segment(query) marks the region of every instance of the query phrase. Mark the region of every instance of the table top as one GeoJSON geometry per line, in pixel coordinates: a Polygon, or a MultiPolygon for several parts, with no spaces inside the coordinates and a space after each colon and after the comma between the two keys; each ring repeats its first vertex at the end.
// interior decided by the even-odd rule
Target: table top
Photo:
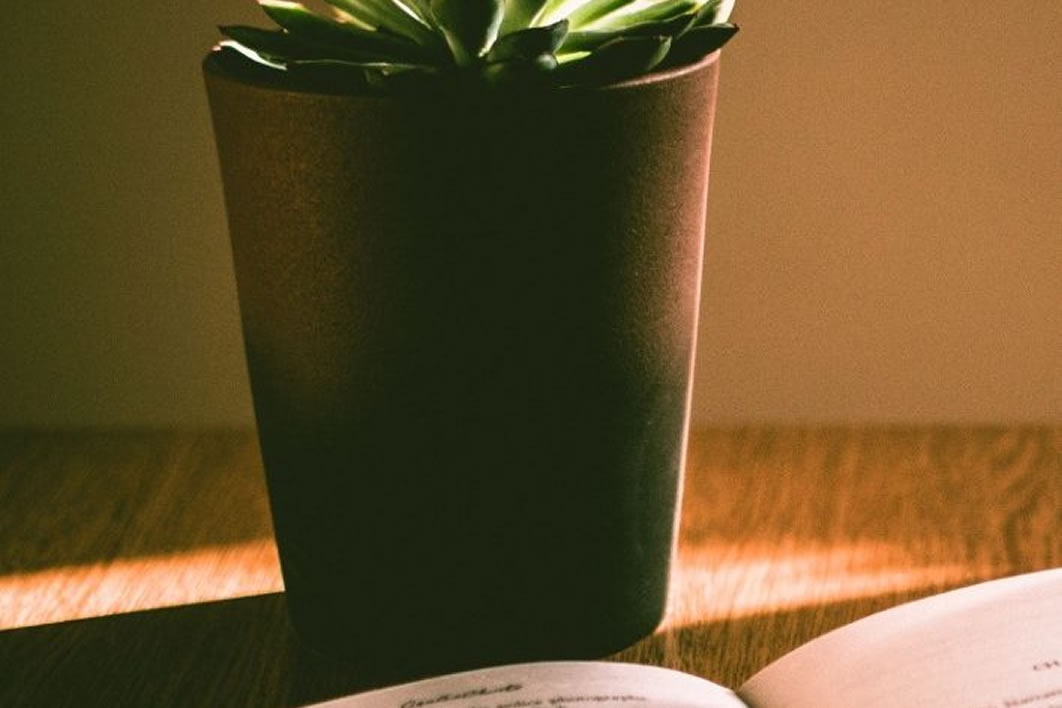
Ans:
{"type": "MultiPolygon", "coordinates": [[[[331,664],[300,649],[287,622],[256,436],[237,430],[55,430],[5,429],[0,438],[0,705],[297,706],[371,688],[354,667],[331,664]]],[[[657,632],[612,658],[673,667],[733,687],[783,653],[835,627],[902,602],[969,583],[1062,565],[1062,428],[1047,426],[977,427],[891,427],[749,427],[692,431],[687,462],[680,541],[669,615],[657,632]]]]}

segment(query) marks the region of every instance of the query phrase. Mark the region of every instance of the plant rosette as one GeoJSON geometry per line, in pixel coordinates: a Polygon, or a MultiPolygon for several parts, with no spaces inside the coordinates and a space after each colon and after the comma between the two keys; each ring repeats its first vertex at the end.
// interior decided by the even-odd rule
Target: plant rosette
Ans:
{"type": "Polygon", "coordinates": [[[274,29],[228,25],[219,27],[225,38],[214,50],[229,64],[268,79],[351,92],[393,92],[428,87],[525,85],[535,83],[557,86],[587,86],[600,85],[695,62],[724,45],[739,29],[729,21],[734,0],[326,0],[332,13],[319,14],[299,3],[286,0],[259,0],[259,5],[278,27],[274,29]]]}

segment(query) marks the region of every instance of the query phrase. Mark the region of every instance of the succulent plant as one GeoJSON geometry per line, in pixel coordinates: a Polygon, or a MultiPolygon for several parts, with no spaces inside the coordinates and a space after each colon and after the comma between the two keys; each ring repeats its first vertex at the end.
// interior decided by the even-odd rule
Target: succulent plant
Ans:
{"type": "Polygon", "coordinates": [[[271,29],[243,26],[220,26],[224,39],[214,50],[226,60],[239,63],[246,69],[309,82],[323,82],[346,89],[388,92],[450,85],[497,86],[537,84],[560,86],[595,85],[638,76],[652,70],[694,62],[722,46],[737,32],[737,27],[727,22],[734,0],[325,0],[332,13],[320,14],[299,3],[286,0],[257,0],[266,14],[280,27],[271,29]]]}

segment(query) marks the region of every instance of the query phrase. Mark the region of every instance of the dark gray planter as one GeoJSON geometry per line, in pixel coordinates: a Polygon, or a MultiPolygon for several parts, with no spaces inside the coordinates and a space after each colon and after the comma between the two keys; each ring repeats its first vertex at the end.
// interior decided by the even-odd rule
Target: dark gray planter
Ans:
{"type": "Polygon", "coordinates": [[[709,152],[719,53],[695,65],[600,89],[535,90],[487,95],[382,98],[300,92],[237,78],[209,58],[205,70],[226,194],[247,357],[290,614],[300,635],[312,646],[349,658],[371,675],[389,679],[507,661],[588,657],[611,653],[653,630],[664,612],[686,433],[705,217],[709,152]]]}

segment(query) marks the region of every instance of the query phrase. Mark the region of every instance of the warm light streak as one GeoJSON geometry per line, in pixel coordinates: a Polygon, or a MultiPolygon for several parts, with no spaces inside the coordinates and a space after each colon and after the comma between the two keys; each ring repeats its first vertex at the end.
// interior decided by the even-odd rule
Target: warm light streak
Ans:
{"type": "Polygon", "coordinates": [[[283,590],[275,544],[270,538],[241,543],[156,555],[120,559],[102,563],[58,567],[0,576],[0,630],[140,610],[226,599],[275,592],[283,590]]]}
{"type": "Polygon", "coordinates": [[[842,546],[795,542],[751,548],[734,547],[723,542],[706,543],[682,553],[673,579],[671,608],[665,626],[678,627],[922,589],[936,589],[999,574],[991,568],[974,568],[964,564],[924,565],[895,545],[882,542],[866,541],[842,546]]]}
{"type": "MultiPolygon", "coordinates": [[[[920,565],[917,555],[895,545],[877,541],[854,542],[842,545],[793,540],[774,544],[740,545],[718,541],[684,545],[673,577],[671,610],[664,627],[678,627],[922,589],[935,589],[999,575],[999,569],[958,564],[920,565]]],[[[276,550],[271,538],[240,543],[90,564],[58,567],[0,576],[0,629],[5,629],[277,592],[283,590],[276,550]]]]}

